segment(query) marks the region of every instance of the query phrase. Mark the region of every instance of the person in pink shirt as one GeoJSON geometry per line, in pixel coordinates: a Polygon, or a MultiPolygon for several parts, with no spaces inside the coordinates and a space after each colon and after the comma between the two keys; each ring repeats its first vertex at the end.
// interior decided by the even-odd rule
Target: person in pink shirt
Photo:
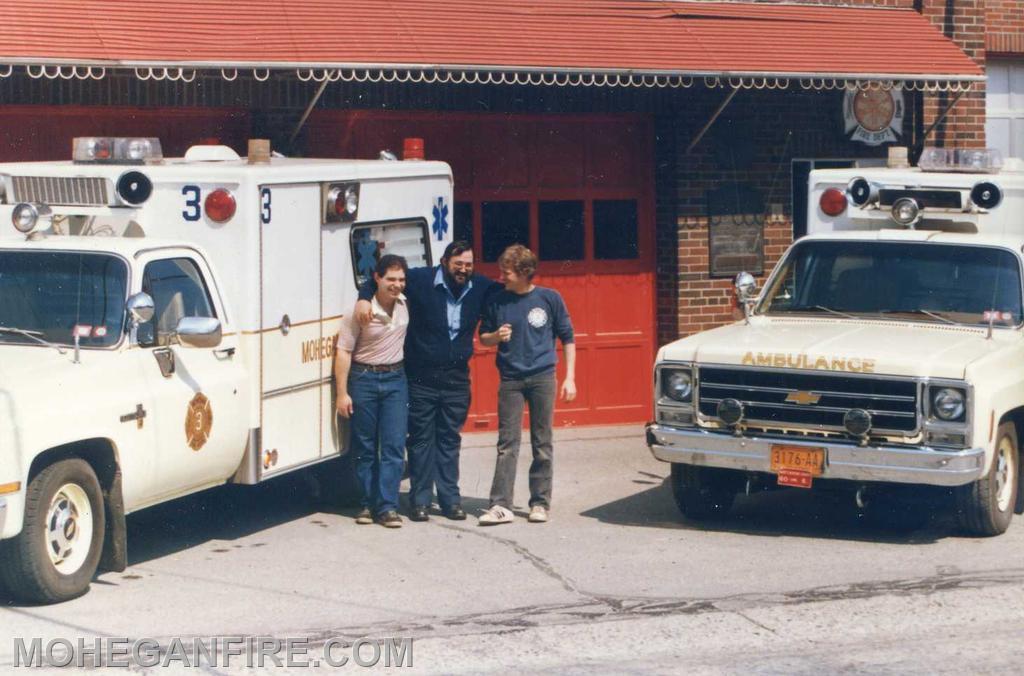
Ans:
{"type": "Polygon", "coordinates": [[[356,471],[362,490],[362,507],[356,518],[358,524],[369,524],[374,520],[388,528],[401,528],[402,520],[398,513],[399,486],[403,473],[408,411],[408,387],[404,366],[404,344],[409,322],[409,315],[404,294],[408,264],[403,257],[389,254],[380,257],[374,274],[377,290],[371,301],[372,319],[365,328],[356,320],[355,311],[343,319],[339,334],[334,367],[338,414],[351,420],[351,452],[355,454],[356,471]]]}

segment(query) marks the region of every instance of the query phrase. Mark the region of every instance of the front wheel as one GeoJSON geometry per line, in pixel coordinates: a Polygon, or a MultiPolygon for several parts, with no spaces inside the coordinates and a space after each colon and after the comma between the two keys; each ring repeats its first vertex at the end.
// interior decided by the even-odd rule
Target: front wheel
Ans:
{"type": "Polygon", "coordinates": [[[53,603],[72,599],[85,593],[96,571],[101,553],[105,526],[102,493],[94,471],[81,459],[66,459],[46,467],[30,481],[26,493],[24,528],[18,536],[0,543],[0,577],[11,594],[22,601],[42,603],[53,603]]]}
{"type": "Polygon", "coordinates": [[[674,498],[678,508],[685,517],[697,520],[725,514],[729,512],[737,494],[735,475],[728,470],[681,464],[672,464],[670,479],[674,498]]]}
{"type": "Polygon", "coordinates": [[[1019,448],[1016,430],[1013,421],[999,424],[995,452],[989,472],[979,480],[956,489],[956,498],[959,521],[964,530],[974,535],[989,536],[1001,534],[1008,528],[1016,506],[1019,477],[1019,448]]]}

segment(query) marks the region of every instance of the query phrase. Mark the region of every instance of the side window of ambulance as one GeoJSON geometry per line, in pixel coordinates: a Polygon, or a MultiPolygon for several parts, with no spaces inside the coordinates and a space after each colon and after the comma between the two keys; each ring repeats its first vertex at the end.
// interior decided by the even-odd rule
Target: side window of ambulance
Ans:
{"type": "Polygon", "coordinates": [[[180,319],[184,317],[216,317],[207,287],[197,266],[192,260],[185,258],[177,258],[155,261],[147,264],[143,275],[142,290],[153,298],[154,310],[153,320],[139,326],[138,335],[139,343],[148,346],[163,346],[168,345],[180,319]]]}

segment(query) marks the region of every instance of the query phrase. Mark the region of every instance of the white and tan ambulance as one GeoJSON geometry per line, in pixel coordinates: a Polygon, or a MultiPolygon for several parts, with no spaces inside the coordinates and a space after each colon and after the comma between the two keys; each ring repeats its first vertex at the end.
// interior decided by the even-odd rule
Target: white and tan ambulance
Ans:
{"type": "Polygon", "coordinates": [[[332,357],[341,317],[354,306],[358,287],[383,252],[404,255],[411,266],[433,264],[451,237],[452,175],[447,164],[428,161],[291,159],[271,156],[265,143],[251,143],[248,159],[223,146],[195,146],[179,159],[162,158],[158,139],[76,138],[72,161],[0,164],[0,580],[16,598],[46,602],[67,599],[85,592],[98,567],[122,571],[126,565],[125,514],[226,482],[250,484],[342,456],[346,450],[345,429],[339,431],[333,398],[332,357]]]}
{"type": "Polygon", "coordinates": [[[1024,163],[987,151],[925,149],[917,168],[904,166],[816,171],[810,176],[809,234],[790,247],[758,294],[750,274],[737,276],[737,295],[747,311],[744,320],[671,343],[660,349],[654,371],[656,418],[647,428],[647,441],[655,457],[672,464],[671,483],[679,510],[693,519],[728,511],[738,493],[783,486],[848,491],[868,514],[914,526],[945,505],[954,505],[964,530],[984,536],[1002,533],[1022,507],[1019,442],[1024,436],[1024,313],[1022,302],[1024,234],[1024,163]]]}

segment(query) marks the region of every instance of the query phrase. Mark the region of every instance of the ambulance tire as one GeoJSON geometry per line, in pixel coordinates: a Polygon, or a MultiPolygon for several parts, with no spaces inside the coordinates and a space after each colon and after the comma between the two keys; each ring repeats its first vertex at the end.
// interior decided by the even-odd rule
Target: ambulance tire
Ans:
{"type": "Polygon", "coordinates": [[[969,534],[981,536],[999,535],[1007,530],[1014,514],[1019,487],[1020,457],[1016,428],[1012,420],[1000,424],[997,432],[996,449],[989,472],[977,481],[955,488],[957,514],[961,527],[969,534]]]}
{"type": "Polygon", "coordinates": [[[682,515],[689,519],[698,520],[726,515],[730,511],[738,491],[738,475],[728,470],[672,463],[670,481],[675,502],[682,515]]]}
{"type": "Polygon", "coordinates": [[[26,493],[24,526],[19,536],[0,542],[0,576],[15,600],[33,603],[55,603],[69,600],[85,594],[96,571],[101,556],[105,527],[105,516],[101,489],[93,469],[84,460],[73,458],[57,462],[40,471],[29,483],[26,493]],[[60,540],[54,543],[53,535],[60,540]]]}

